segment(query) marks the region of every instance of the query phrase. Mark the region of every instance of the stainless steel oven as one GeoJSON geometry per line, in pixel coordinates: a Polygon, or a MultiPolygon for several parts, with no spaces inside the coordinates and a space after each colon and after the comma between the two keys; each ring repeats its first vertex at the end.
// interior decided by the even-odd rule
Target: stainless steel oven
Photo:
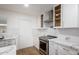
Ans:
{"type": "Polygon", "coordinates": [[[56,36],[46,35],[48,36],[43,36],[39,37],[39,44],[40,42],[39,47],[39,51],[40,53],[45,55],[49,55],[49,40],[56,38],[58,37],[56,36]]]}
{"type": "Polygon", "coordinates": [[[39,42],[40,42],[39,47],[40,54],[48,55],[49,53],[49,42],[46,40],[44,40],[40,39],[39,42]]]}

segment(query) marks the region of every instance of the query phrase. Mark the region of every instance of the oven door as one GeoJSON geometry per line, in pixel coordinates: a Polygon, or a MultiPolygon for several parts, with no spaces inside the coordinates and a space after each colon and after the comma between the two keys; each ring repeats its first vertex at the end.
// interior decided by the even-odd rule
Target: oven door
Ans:
{"type": "Polygon", "coordinates": [[[40,46],[39,44],[40,53],[43,54],[48,55],[49,51],[49,42],[44,40],[40,40],[40,46]]]}

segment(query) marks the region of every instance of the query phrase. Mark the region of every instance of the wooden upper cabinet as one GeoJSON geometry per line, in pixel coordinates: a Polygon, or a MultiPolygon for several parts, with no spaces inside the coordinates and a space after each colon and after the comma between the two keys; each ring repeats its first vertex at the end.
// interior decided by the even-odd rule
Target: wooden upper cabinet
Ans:
{"type": "Polygon", "coordinates": [[[60,4],[56,6],[55,9],[55,27],[60,27],[61,25],[61,5],[60,4]]]}

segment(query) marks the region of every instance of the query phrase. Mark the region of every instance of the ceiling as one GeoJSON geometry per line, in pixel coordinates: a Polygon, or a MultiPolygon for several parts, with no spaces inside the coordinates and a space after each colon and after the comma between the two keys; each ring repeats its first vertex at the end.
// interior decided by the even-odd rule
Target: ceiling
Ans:
{"type": "Polygon", "coordinates": [[[29,4],[29,7],[26,7],[22,4],[0,4],[0,8],[3,9],[7,10],[14,11],[21,13],[25,13],[26,14],[37,16],[52,9],[53,9],[53,4],[29,4]]]}

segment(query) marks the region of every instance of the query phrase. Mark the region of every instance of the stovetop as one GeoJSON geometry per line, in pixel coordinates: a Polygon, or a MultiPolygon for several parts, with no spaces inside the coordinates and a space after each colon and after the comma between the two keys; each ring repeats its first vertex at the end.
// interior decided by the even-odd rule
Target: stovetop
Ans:
{"type": "Polygon", "coordinates": [[[56,36],[46,35],[48,36],[43,36],[39,37],[39,39],[46,40],[57,38],[57,36],[56,36]]]}

